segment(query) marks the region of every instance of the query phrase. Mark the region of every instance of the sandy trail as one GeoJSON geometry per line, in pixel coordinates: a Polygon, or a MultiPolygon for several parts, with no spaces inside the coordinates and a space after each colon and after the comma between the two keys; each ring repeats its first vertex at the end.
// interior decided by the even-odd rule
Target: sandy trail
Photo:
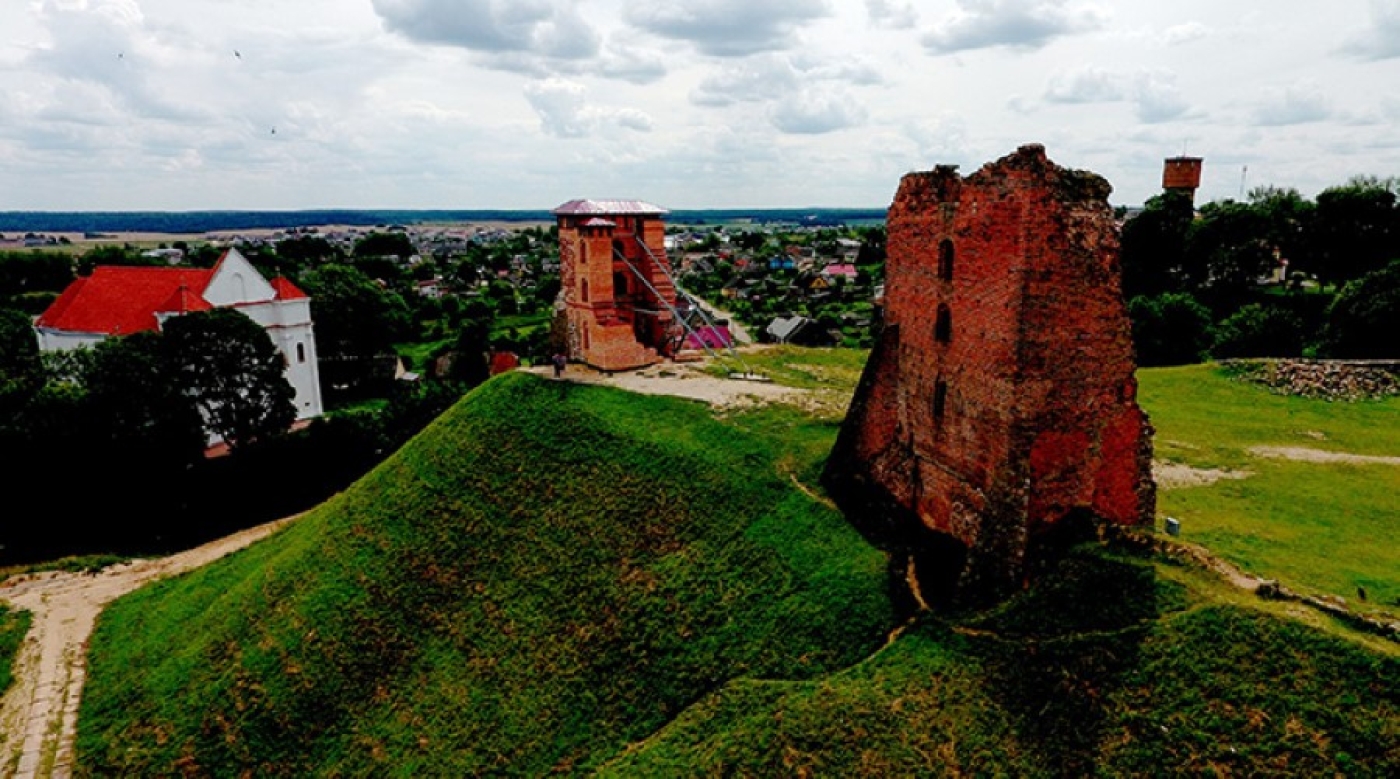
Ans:
{"type": "Polygon", "coordinates": [[[35,777],[64,777],[71,776],[78,707],[86,672],[86,648],[98,615],[109,602],[149,582],[195,569],[265,537],[296,518],[292,517],[252,528],[166,558],[133,561],[92,574],[51,572],[13,577],[0,584],[0,599],[32,614],[32,625],[16,660],[14,684],[0,701],[0,777],[19,779],[35,777]]]}
{"type": "MultiPolygon", "coordinates": [[[[769,383],[716,377],[705,373],[701,368],[702,362],[692,363],[668,363],[635,371],[615,372],[609,375],[581,365],[570,364],[565,371],[564,378],[569,381],[610,386],[642,394],[668,395],[702,401],[723,409],[743,408],[783,400],[791,400],[810,394],[808,390],[769,383]]],[[[552,376],[551,368],[545,367],[533,367],[524,370],[543,376],[552,376]]]]}
{"type": "Polygon", "coordinates": [[[1249,449],[1250,453],[1260,457],[1283,458],[1297,461],[1322,463],[1377,464],[1400,465],[1400,456],[1386,456],[1364,455],[1299,447],[1256,446],[1249,449]]]}

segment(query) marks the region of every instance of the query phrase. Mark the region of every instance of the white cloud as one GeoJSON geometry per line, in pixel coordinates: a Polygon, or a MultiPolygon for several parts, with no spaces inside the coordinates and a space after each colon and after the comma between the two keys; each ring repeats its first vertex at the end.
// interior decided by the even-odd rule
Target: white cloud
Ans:
{"type": "Polygon", "coordinates": [[[524,91],[525,97],[540,119],[542,128],[547,134],[562,138],[581,138],[589,135],[600,126],[611,124],[637,131],[650,131],[653,126],[652,118],[640,110],[630,108],[616,109],[589,105],[586,86],[555,77],[527,84],[524,91]]]}
{"type": "Polygon", "coordinates": [[[1137,106],[1137,115],[1140,121],[1146,124],[1153,124],[1193,117],[1190,103],[1177,86],[1175,76],[1169,73],[1159,72],[1140,73],[1135,81],[1134,96],[1137,106]]]}
{"type": "Polygon", "coordinates": [[[871,23],[879,27],[898,30],[904,30],[914,27],[918,21],[918,15],[912,3],[907,0],[864,0],[871,23]]]}
{"type": "Polygon", "coordinates": [[[985,48],[1002,47],[1027,50],[1040,48],[1059,37],[1103,28],[1107,21],[1107,14],[1095,6],[1076,4],[1071,6],[1064,0],[956,0],[959,10],[925,33],[921,41],[931,53],[940,54],[985,48]]]}
{"type": "Polygon", "coordinates": [[[1055,103],[1072,103],[1112,102],[1125,99],[1129,92],[1128,79],[1122,75],[1093,67],[1088,67],[1052,76],[1046,91],[1046,99],[1055,103]]]}
{"type": "Polygon", "coordinates": [[[845,93],[814,89],[807,89],[780,99],[771,107],[770,118],[774,126],[783,132],[793,134],[821,134],[856,126],[865,121],[866,110],[845,93]]]}
{"type": "Polygon", "coordinates": [[[1255,109],[1254,118],[1258,124],[1266,126],[1285,126],[1322,121],[1332,116],[1333,112],[1330,102],[1319,84],[1310,80],[1296,83],[1280,89],[1273,89],[1266,92],[1264,99],[1255,109]]]}
{"type": "MultiPolygon", "coordinates": [[[[1053,75],[1048,83],[1045,95],[1046,102],[1058,104],[1081,104],[1131,102],[1135,104],[1138,120],[1146,124],[1154,124],[1186,118],[1192,115],[1190,104],[1177,86],[1175,74],[1162,71],[1140,71],[1133,73],[1110,71],[1094,67],[1086,67],[1053,75]]],[[[1027,107],[1022,104],[1017,107],[1023,110],[1027,107]]]]}
{"type": "Polygon", "coordinates": [[[586,59],[598,54],[600,42],[599,34],[580,16],[576,4],[565,0],[372,0],[373,7],[389,30],[421,42],[455,46],[487,55],[482,62],[507,69],[531,70],[540,58],[565,61],[586,59]]]}
{"type": "Polygon", "coordinates": [[[1180,45],[1200,40],[1210,35],[1210,29],[1201,23],[1192,21],[1168,27],[1163,34],[1164,41],[1169,45],[1180,45]]]}
{"type": "Polygon", "coordinates": [[[605,45],[596,67],[599,74],[609,77],[638,84],[650,84],[662,79],[667,73],[664,54],[657,50],[635,47],[624,41],[617,40],[617,36],[613,36],[605,45]]]}
{"type": "Polygon", "coordinates": [[[703,53],[715,56],[741,56],[768,51],[779,51],[793,48],[796,42],[792,37],[803,25],[829,15],[830,9],[826,0],[772,0],[760,3],[753,0],[654,0],[629,6],[625,16],[634,25],[653,34],[690,43],[703,53]]]}
{"type": "MultiPolygon", "coordinates": [[[[1400,2],[1321,4],[1313,0],[1181,0],[1173,4],[1030,0],[803,0],[769,3],[705,0],[623,4],[620,0],[297,0],[0,0],[0,210],[378,207],[548,207],[583,193],[631,193],[677,207],[886,203],[902,171],[957,161],[970,170],[1031,140],[1044,141],[1055,160],[1108,176],[1119,202],[1136,203],[1159,189],[1161,156],[1179,153],[1183,140],[1213,168],[1247,156],[1250,172],[1301,190],[1338,183],[1354,173],[1400,171],[1392,126],[1400,111],[1400,57],[1394,56],[1400,2]]],[[[1234,195],[1239,181],[1221,185],[1208,173],[1200,196],[1234,195]]]]}
{"type": "Polygon", "coordinates": [[[1354,35],[1344,47],[1345,51],[1369,60],[1381,60],[1400,57],[1400,0],[1369,0],[1371,23],[1368,29],[1354,35]]]}

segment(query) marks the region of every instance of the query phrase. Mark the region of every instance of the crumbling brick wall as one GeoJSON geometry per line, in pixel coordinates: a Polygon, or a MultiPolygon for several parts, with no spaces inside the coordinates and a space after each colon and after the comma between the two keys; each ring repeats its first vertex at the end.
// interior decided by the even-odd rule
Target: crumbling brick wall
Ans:
{"type": "Polygon", "coordinates": [[[965,178],[949,166],[904,176],[888,216],[885,323],[822,478],[829,491],[868,536],[916,562],[929,549],[919,580],[940,581],[956,600],[995,598],[1026,581],[1039,545],[1059,528],[1093,517],[1121,524],[1150,523],[1155,508],[1149,424],[1137,403],[1130,329],[1120,290],[1117,235],[1107,197],[1110,185],[1098,175],[1061,168],[1048,160],[1042,147],[1031,144],[965,178]]]}

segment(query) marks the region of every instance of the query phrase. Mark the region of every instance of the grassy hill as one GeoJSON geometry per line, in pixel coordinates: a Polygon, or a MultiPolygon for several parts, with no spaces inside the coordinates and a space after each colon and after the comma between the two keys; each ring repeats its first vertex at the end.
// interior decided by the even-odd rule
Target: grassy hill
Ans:
{"type": "MultiPolygon", "coordinates": [[[[636,776],[809,774],[813,775],[1222,773],[1400,775],[1400,651],[1378,639],[1367,643],[1283,617],[1288,606],[1245,598],[1203,573],[1116,549],[1082,548],[1034,589],[993,612],[923,617],[898,629],[881,557],[810,491],[836,427],[783,406],[716,417],[698,404],[507,374],[482,386],[363,480],[278,535],[200,571],[135,592],[107,610],[93,639],[78,742],[80,773],[95,775],[536,775],[556,771],[636,776]]],[[[840,367],[799,356],[814,381],[840,367]]]]}
{"type": "Polygon", "coordinates": [[[334,774],[473,775],[500,770],[528,774],[598,765],[733,678],[812,678],[848,666],[877,647],[892,624],[883,557],[863,543],[838,514],[793,488],[776,463],[803,449],[800,422],[791,424],[795,449],[710,419],[706,406],[512,374],[481,387],[362,481],[279,535],[197,573],[134,593],[105,613],[94,638],[78,744],[84,769],[99,776],[180,773],[283,775],[334,774]]]}

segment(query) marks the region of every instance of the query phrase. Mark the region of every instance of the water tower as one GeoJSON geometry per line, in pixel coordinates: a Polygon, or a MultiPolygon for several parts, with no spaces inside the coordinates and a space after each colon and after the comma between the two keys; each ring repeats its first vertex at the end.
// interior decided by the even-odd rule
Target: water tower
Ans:
{"type": "Polygon", "coordinates": [[[1200,157],[1177,156],[1165,159],[1162,188],[1166,191],[1183,193],[1194,202],[1195,193],[1200,184],[1203,161],[1200,157]]]}

